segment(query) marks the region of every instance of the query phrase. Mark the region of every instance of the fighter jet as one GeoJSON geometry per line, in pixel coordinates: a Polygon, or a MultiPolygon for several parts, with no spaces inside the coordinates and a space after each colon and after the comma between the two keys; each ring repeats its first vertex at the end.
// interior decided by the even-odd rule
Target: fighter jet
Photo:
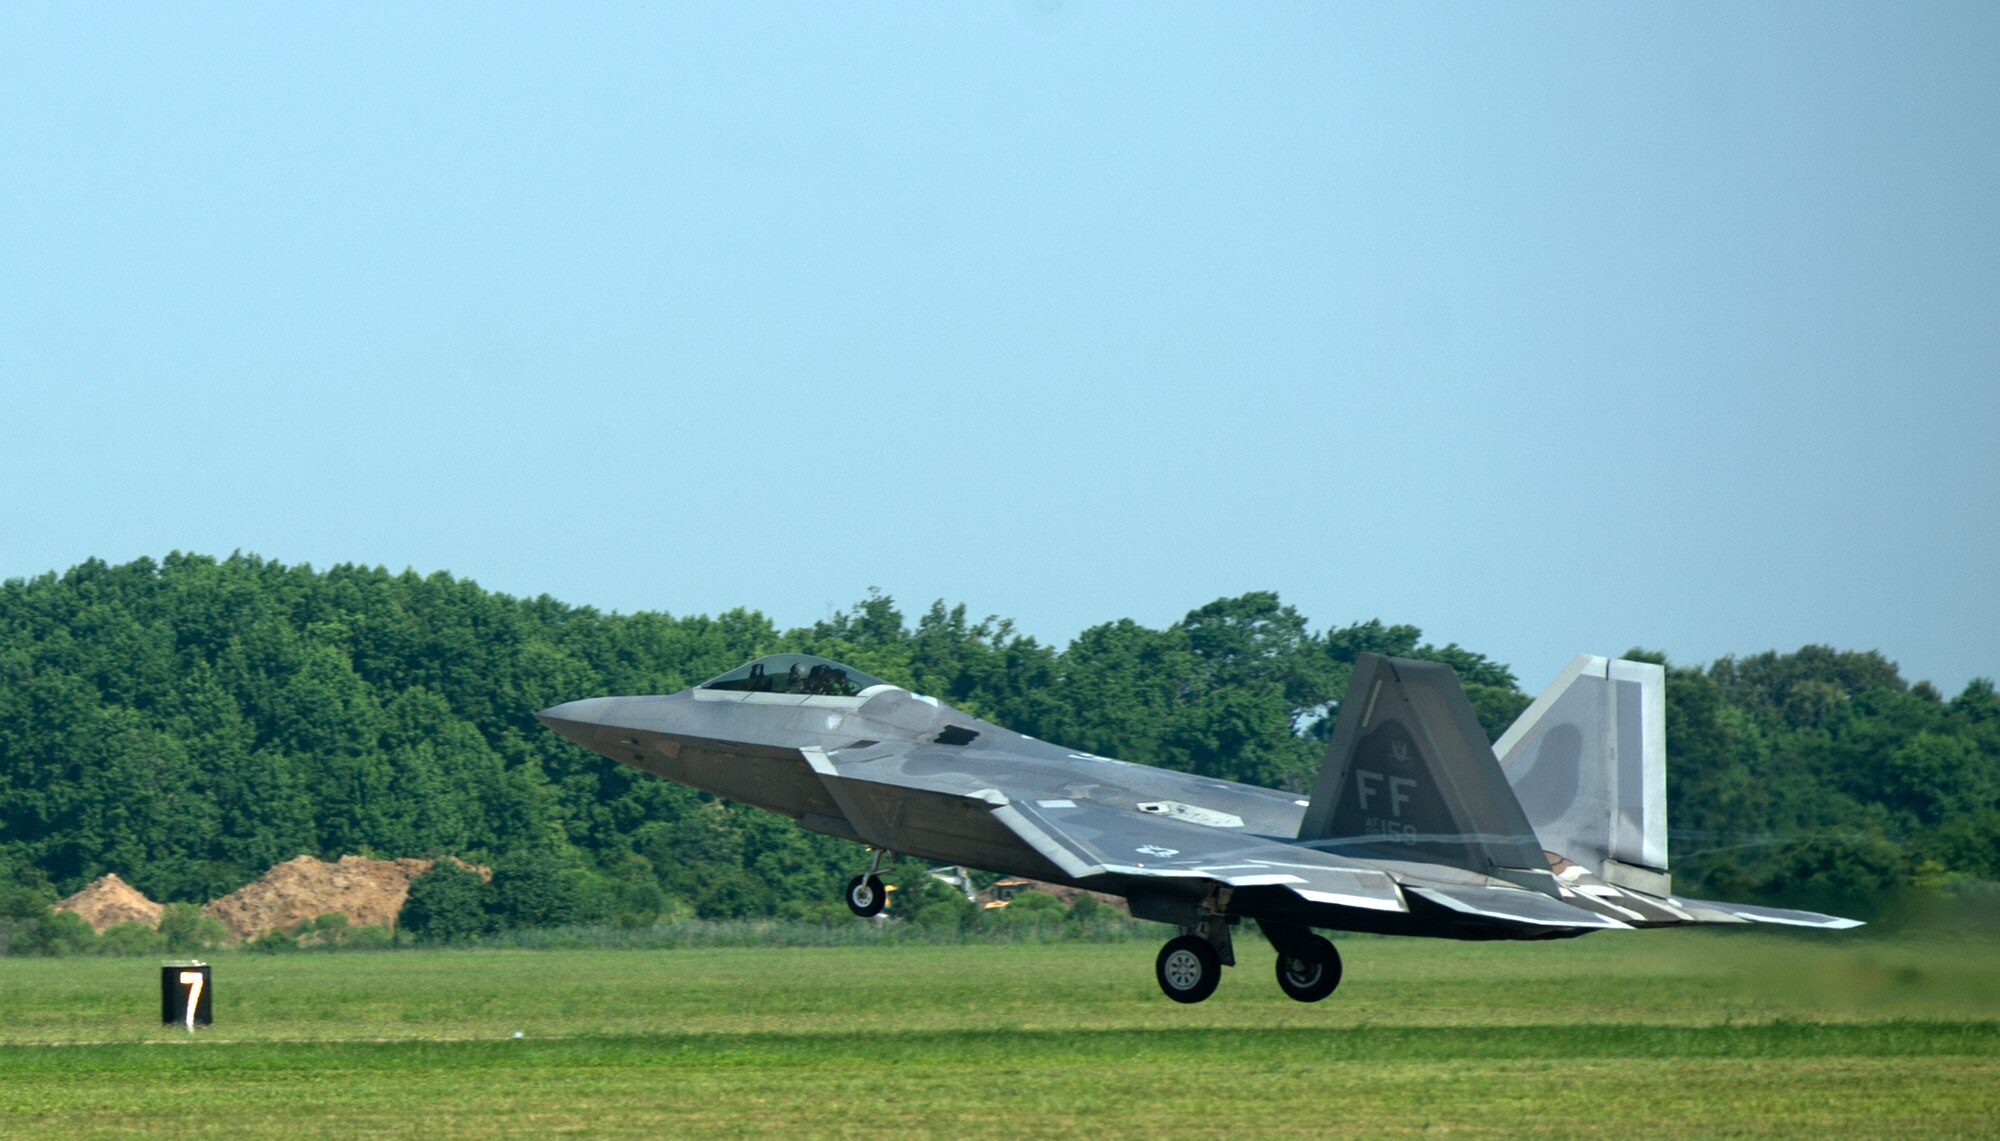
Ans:
{"type": "Polygon", "coordinates": [[[1818,913],[1680,898],[1670,888],[1665,811],[1664,670],[1657,665],[1580,655],[1492,746],[1448,665],[1360,654],[1310,797],[1123,761],[1036,740],[850,667],[810,655],[769,655],[678,694],[580,699],[542,711],[538,718],[566,738],[617,762],[795,819],[806,829],[864,844],[873,855],[846,887],[847,907],[864,918],[883,911],[882,857],[893,854],[1017,875],[1124,897],[1132,916],[1178,927],[1156,957],[1156,980],[1169,999],[1190,1004],[1211,996],[1234,957],[1231,926],[1252,919],[1276,950],[1275,975],[1283,994],[1306,1003],[1327,998],[1341,982],[1341,956],[1315,929],[1479,940],[1568,938],[1597,931],[1699,924],[1769,923],[1835,929],[1859,924],[1818,913]]]}

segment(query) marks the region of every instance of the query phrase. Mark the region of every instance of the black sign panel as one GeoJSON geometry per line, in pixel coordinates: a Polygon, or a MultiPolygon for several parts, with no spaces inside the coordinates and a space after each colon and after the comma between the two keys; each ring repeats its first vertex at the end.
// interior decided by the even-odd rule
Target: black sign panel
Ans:
{"type": "Polygon", "coordinates": [[[212,966],[200,963],[174,963],[161,966],[161,989],[162,1019],[164,1024],[207,1025],[212,1024],[212,966]]]}

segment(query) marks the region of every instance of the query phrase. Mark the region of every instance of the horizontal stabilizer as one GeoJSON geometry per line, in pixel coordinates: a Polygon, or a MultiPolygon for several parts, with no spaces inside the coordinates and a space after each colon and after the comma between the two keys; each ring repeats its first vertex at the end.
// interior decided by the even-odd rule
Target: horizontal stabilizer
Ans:
{"type": "Polygon", "coordinates": [[[1627,929],[1630,925],[1609,916],[1593,913],[1541,894],[1524,890],[1501,888],[1468,889],[1451,887],[1406,885],[1403,891],[1463,914],[1478,916],[1505,924],[1582,930],[1627,929]]]}
{"type": "Polygon", "coordinates": [[[1690,899],[1674,899],[1674,904],[1698,914],[1711,910],[1748,922],[1840,930],[1855,928],[1864,925],[1862,921],[1807,911],[1765,907],[1744,904],[1690,899]]]}

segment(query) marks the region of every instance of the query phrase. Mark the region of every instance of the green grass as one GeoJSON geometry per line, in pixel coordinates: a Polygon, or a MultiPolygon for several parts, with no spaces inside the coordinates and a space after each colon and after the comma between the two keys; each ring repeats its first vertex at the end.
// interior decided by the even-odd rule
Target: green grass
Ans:
{"type": "Polygon", "coordinates": [[[1982,939],[1657,931],[1547,944],[1469,944],[1362,938],[1342,941],[1349,977],[1335,998],[1311,1007],[1286,1001],[1272,982],[1268,951],[1250,937],[1216,997],[1195,1008],[1169,1003],[1151,981],[1151,944],[907,946],[649,951],[443,951],[277,957],[236,954],[215,957],[216,1025],[194,1034],[157,1024],[157,966],[149,959],[0,960],[0,1131],[10,1135],[345,1136],[396,1133],[452,1137],[565,1133],[607,1137],[780,1132],[788,1135],[1123,1136],[1947,1136],[2000,1135],[2000,945],[1982,939]]]}

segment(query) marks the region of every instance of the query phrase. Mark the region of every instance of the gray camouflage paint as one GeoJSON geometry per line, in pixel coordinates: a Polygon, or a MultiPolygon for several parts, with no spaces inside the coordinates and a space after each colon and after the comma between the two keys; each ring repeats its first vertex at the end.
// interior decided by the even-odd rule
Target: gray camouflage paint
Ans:
{"type": "Polygon", "coordinates": [[[1502,739],[1503,769],[1448,666],[1361,654],[1310,802],[1289,793],[1100,757],[1034,739],[822,659],[779,654],[675,695],[591,698],[544,709],[539,719],[570,740],[625,765],[796,819],[806,828],[900,854],[1020,875],[1124,897],[1134,915],[1205,933],[1229,963],[1228,922],[1254,918],[1281,948],[1308,948],[1309,928],[1472,939],[1560,939],[1596,930],[1701,923],[1770,922],[1838,929],[1855,922],[1811,913],[1673,898],[1665,864],[1661,675],[1656,666],[1580,657],[1502,739]]]}

